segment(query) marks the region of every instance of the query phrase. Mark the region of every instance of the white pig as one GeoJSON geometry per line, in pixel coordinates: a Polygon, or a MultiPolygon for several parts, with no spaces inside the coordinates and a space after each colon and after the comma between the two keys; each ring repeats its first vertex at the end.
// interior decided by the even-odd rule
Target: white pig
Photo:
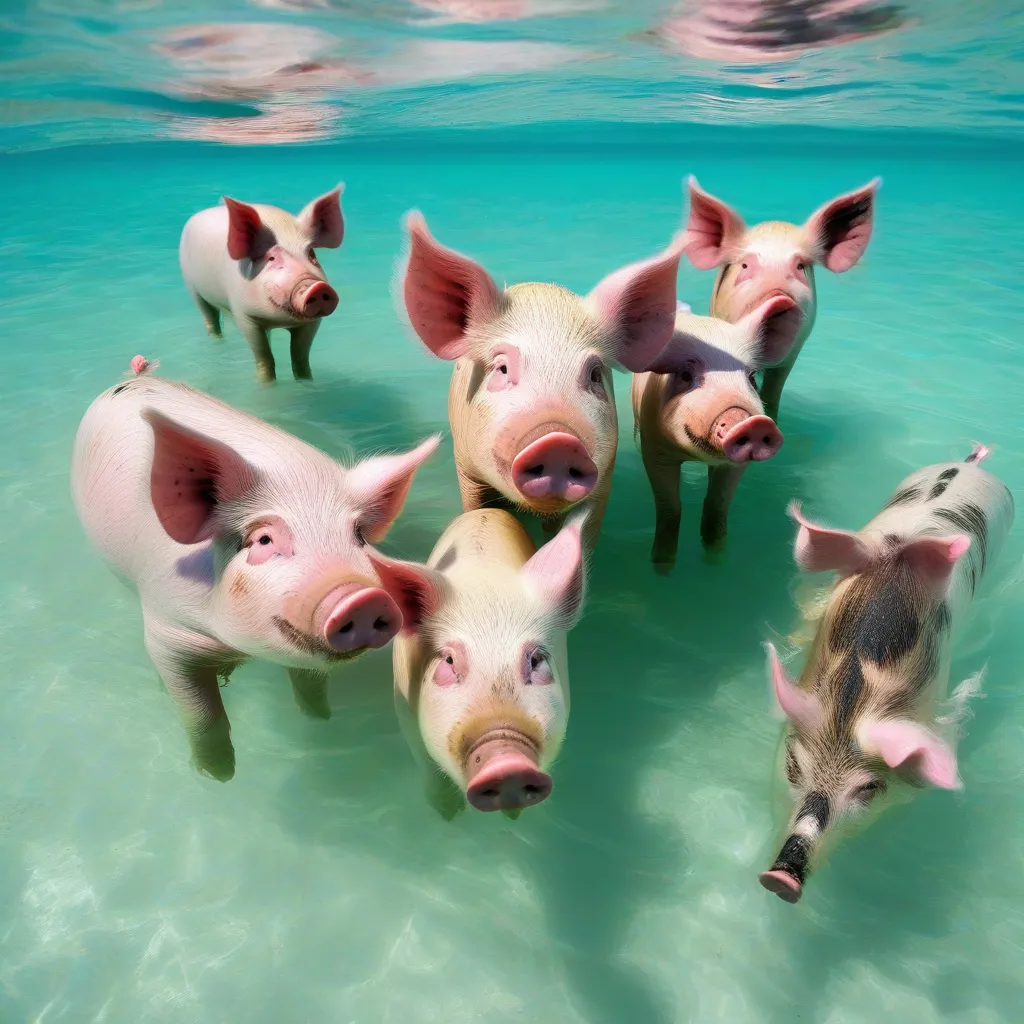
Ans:
{"type": "Polygon", "coordinates": [[[799,901],[806,877],[841,837],[869,825],[888,804],[907,799],[919,787],[961,788],[956,754],[957,724],[939,713],[948,687],[951,634],[998,555],[1014,518],[1014,501],[1005,485],[978,465],[989,451],[977,445],[965,462],[931,465],[906,477],[880,513],[859,532],[829,529],[806,520],[795,503],[790,511],[800,524],[795,558],[804,571],[838,571],[799,682],[790,682],[773,646],[767,645],[776,700],[788,719],[781,764],[792,795],[788,834],[771,868],[760,875],[761,885],[790,903],[799,901]]]}
{"type": "Polygon", "coordinates": [[[580,617],[584,596],[584,568],[580,516],[574,516],[539,551],[517,520],[505,510],[487,509],[464,513],[451,523],[435,547],[426,566],[371,555],[377,574],[401,604],[404,624],[393,650],[397,710],[403,731],[428,780],[428,799],[449,820],[468,802],[481,811],[503,810],[511,816],[547,798],[553,786],[548,770],[563,743],[569,711],[569,685],[565,634],[580,617]]]}
{"type": "Polygon", "coordinates": [[[325,688],[329,671],[369,649],[386,645],[401,627],[401,612],[374,572],[369,545],[382,539],[399,513],[417,469],[438,445],[434,436],[409,453],[368,459],[347,468],[291,435],[186,386],[144,374],[100,394],[85,413],[75,441],[71,478],[74,502],[86,534],[115,572],[137,591],[142,607],[147,651],[182,714],[197,769],[223,782],[233,777],[235,758],[218,682],[248,658],[265,658],[287,667],[298,704],[312,716],[330,717],[325,688]]]}
{"type": "Polygon", "coordinates": [[[253,352],[259,377],[266,382],[275,380],[276,372],[268,331],[279,326],[290,330],[292,371],[296,379],[310,379],[309,353],[322,318],[336,311],[339,296],[327,281],[314,249],[340,247],[345,229],[339,197],[344,186],[340,185],[310,202],[297,217],[273,206],[246,204],[224,196],[224,205],[201,210],[185,223],[178,251],[183,278],[212,336],[221,337],[220,311],[230,312],[253,352]]]}
{"type": "Polygon", "coordinates": [[[402,280],[405,306],[414,331],[433,354],[455,362],[449,394],[449,412],[460,491],[466,512],[499,500],[545,519],[550,533],[574,505],[585,511],[584,548],[592,551],[608,500],[618,440],[618,428],[610,364],[620,364],[633,371],[645,369],[671,339],[675,315],[677,274],[682,237],[656,258],[627,266],[606,277],[585,299],[555,284],[528,283],[501,289],[481,265],[433,240],[420,213],[407,216],[410,249],[402,280]]]}

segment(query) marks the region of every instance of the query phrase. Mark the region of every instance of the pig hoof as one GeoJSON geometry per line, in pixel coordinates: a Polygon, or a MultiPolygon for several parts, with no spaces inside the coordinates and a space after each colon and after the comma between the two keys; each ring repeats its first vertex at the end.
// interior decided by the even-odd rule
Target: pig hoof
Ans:
{"type": "Polygon", "coordinates": [[[659,561],[655,560],[652,564],[655,573],[660,576],[667,577],[671,574],[675,564],[675,560],[669,561],[659,561]]]}
{"type": "Polygon", "coordinates": [[[516,808],[514,809],[503,809],[502,813],[511,820],[517,820],[522,812],[522,808],[516,808]]]}
{"type": "Polygon", "coordinates": [[[333,716],[329,704],[325,701],[323,704],[299,703],[299,707],[302,713],[308,717],[324,721],[328,720],[333,716]]]}
{"type": "Polygon", "coordinates": [[[211,763],[201,764],[197,762],[192,762],[200,774],[220,782],[227,782],[231,780],[235,773],[235,767],[233,759],[230,763],[211,763]]]}

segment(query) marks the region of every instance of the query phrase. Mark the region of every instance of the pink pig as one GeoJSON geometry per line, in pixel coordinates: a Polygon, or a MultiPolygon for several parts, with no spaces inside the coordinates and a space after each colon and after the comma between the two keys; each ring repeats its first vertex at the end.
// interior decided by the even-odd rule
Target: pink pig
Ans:
{"type": "Polygon", "coordinates": [[[71,491],[86,534],[115,572],[138,592],[142,607],[147,651],[182,713],[197,769],[223,782],[233,777],[235,758],[218,682],[248,658],[266,658],[287,667],[298,704],[311,716],[330,717],[326,693],[327,674],[339,665],[390,641],[402,625],[401,610],[381,584],[372,564],[369,545],[382,540],[401,509],[416,470],[438,445],[434,436],[409,453],[368,459],[347,468],[291,435],[186,386],[150,376],[139,363],[136,376],[102,393],[87,410],[75,439],[71,491]]]}
{"type": "Polygon", "coordinates": [[[781,391],[811,330],[816,316],[815,263],[839,274],[853,268],[865,251],[872,233],[875,194],[882,180],[877,177],[858,190],[837,197],[818,209],[801,227],[778,221],[766,222],[748,229],[740,215],[725,203],[701,189],[692,175],[689,180],[690,211],[684,250],[694,266],[703,271],[718,267],[711,303],[710,315],[735,323],[775,295],[790,299],[799,311],[788,332],[777,332],[771,347],[764,352],[764,372],[761,392],[766,414],[777,421],[781,391]]]}
{"type": "Polygon", "coordinates": [[[681,238],[656,258],[627,266],[606,277],[585,299],[555,284],[525,283],[501,289],[481,265],[433,240],[421,215],[413,212],[407,219],[410,249],[403,279],[404,303],[413,328],[433,354],[455,362],[448,399],[458,479],[466,512],[498,499],[546,520],[545,527],[552,532],[575,505],[587,514],[583,548],[593,550],[610,490],[619,435],[610,365],[615,362],[635,371],[644,369],[672,338],[681,238]]]}
{"type": "Polygon", "coordinates": [[[336,311],[338,295],[328,283],[314,250],[321,247],[336,248],[342,244],[344,228],[340,199],[342,184],[310,202],[297,217],[270,205],[249,205],[224,196],[224,206],[204,209],[187,220],[181,236],[179,256],[183,276],[211,335],[221,337],[220,312],[229,311],[253,351],[260,380],[274,381],[276,373],[268,332],[274,327],[286,327],[291,333],[291,366],[296,379],[310,379],[309,353],[322,318],[336,311]]]}

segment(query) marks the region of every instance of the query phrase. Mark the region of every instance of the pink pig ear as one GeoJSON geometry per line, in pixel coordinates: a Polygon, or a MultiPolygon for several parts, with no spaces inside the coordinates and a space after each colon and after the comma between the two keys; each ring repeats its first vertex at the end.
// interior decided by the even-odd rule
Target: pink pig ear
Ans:
{"type": "Polygon", "coordinates": [[[341,195],[345,186],[340,182],[334,189],[314,199],[302,210],[296,219],[302,229],[310,235],[313,248],[336,248],[341,245],[344,233],[344,221],[341,206],[341,195]]]}
{"type": "Polygon", "coordinates": [[[795,559],[800,568],[808,572],[822,572],[836,570],[845,575],[864,571],[872,562],[872,553],[855,532],[831,529],[816,524],[804,517],[799,503],[793,500],[786,510],[800,525],[795,547],[795,559]]]}
{"type": "Polygon", "coordinates": [[[940,592],[945,590],[957,561],[968,551],[971,545],[971,538],[967,535],[962,534],[949,537],[921,536],[902,546],[901,554],[933,590],[940,592]]]}
{"type": "Polygon", "coordinates": [[[259,237],[263,232],[263,225],[258,211],[252,206],[224,196],[223,199],[228,211],[229,220],[227,239],[227,247],[230,258],[236,260],[256,258],[259,241],[259,237]]]}
{"type": "Polygon", "coordinates": [[[388,558],[379,552],[369,551],[368,556],[384,588],[398,605],[403,617],[402,634],[408,636],[416,632],[442,605],[447,595],[448,584],[443,574],[427,566],[388,558]]]}
{"type": "Polygon", "coordinates": [[[754,339],[755,358],[758,365],[775,365],[783,360],[791,348],[800,330],[803,314],[794,301],[787,296],[773,296],[739,322],[754,339]]]}
{"type": "Polygon", "coordinates": [[[863,749],[882,758],[891,769],[900,769],[927,784],[946,789],[959,789],[963,787],[958,775],[957,759],[953,749],[921,725],[907,720],[871,721],[858,728],[858,738],[863,749]]]}
{"type": "Polygon", "coordinates": [[[587,296],[586,303],[602,322],[614,330],[614,350],[608,356],[632,372],[642,372],[655,360],[672,338],[676,311],[676,282],[682,250],[682,235],[678,235],[662,253],[651,259],[630,264],[605,277],[587,296]]]}
{"type": "Polygon", "coordinates": [[[414,211],[407,216],[406,225],[410,239],[410,250],[403,280],[404,303],[413,328],[424,343],[437,357],[452,361],[466,354],[470,345],[468,330],[495,317],[500,305],[500,290],[486,270],[475,261],[437,243],[430,234],[422,214],[414,211]]]}
{"type": "Polygon", "coordinates": [[[141,414],[154,430],[154,448],[150,482],[151,501],[161,525],[170,538],[180,544],[191,544],[210,539],[216,532],[215,512],[220,504],[243,497],[258,484],[258,473],[236,451],[220,442],[178,424],[155,410],[146,409],[141,414]]]}
{"type": "Polygon", "coordinates": [[[778,705],[790,721],[799,728],[805,731],[811,731],[819,725],[823,714],[819,700],[813,693],[794,684],[788,677],[773,644],[766,643],[765,648],[769,658],[770,673],[775,697],[778,705]]]}
{"type": "Polygon", "coordinates": [[[361,509],[358,519],[358,525],[365,540],[374,545],[383,539],[401,511],[416,472],[427,458],[434,452],[440,441],[440,435],[433,435],[412,451],[403,454],[382,456],[367,459],[347,470],[346,484],[361,509]]]}
{"type": "Polygon", "coordinates": [[[582,613],[585,588],[585,570],[581,539],[581,530],[585,516],[577,516],[565,523],[556,535],[536,552],[520,570],[528,585],[552,611],[556,627],[567,630],[573,627],[582,613]]]}
{"type": "Polygon", "coordinates": [[[728,261],[732,252],[741,244],[746,231],[746,224],[735,210],[700,187],[695,177],[691,174],[687,181],[690,210],[685,236],[684,250],[693,265],[699,270],[710,270],[728,261]]]}
{"type": "Polygon", "coordinates": [[[866,249],[872,233],[875,194],[881,183],[881,178],[877,177],[863,187],[835,198],[818,209],[805,223],[804,230],[808,243],[818,254],[827,269],[837,273],[847,271],[857,263],[866,249]]]}

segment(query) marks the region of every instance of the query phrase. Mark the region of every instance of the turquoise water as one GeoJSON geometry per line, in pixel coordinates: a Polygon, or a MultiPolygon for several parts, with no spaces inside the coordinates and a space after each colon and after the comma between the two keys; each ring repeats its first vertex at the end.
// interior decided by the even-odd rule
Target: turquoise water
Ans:
{"type": "MultiPolygon", "coordinates": [[[[920,131],[874,131],[880,85],[858,107],[839,89],[833,111],[853,110],[855,127],[824,129],[821,98],[797,97],[765,117],[753,82],[743,125],[607,125],[566,120],[593,82],[553,82],[531,68],[515,70],[490,119],[539,124],[460,132],[457,97],[479,111],[485,84],[404,94],[388,123],[382,94],[356,102],[365,132],[315,145],[226,146],[167,136],[167,118],[64,103],[49,122],[32,94],[52,62],[83,91],[141,75],[91,43],[132,48],[104,23],[171,16],[161,5],[82,6],[73,32],[63,3],[21,10],[5,67],[36,70],[9,82],[4,170],[0,495],[8,541],[1,583],[4,684],[0,718],[0,1022],[28,1022],[536,1022],[566,1024],[847,1024],[1021,1021],[1024,966],[1023,522],[1015,526],[989,589],[954,647],[954,681],[988,668],[961,750],[963,793],[926,792],[839,850],[792,908],[756,883],[775,851],[772,772],[780,725],[772,716],[761,644],[797,626],[789,499],[837,525],[862,525],[910,470],[991,444],[990,466],[1022,501],[1021,397],[1021,142],[1012,133],[1013,44],[983,59],[969,41],[1012,22],[995,9],[962,30],[963,61],[947,63],[955,100],[913,113],[919,82],[903,91],[920,131]],[[239,766],[226,786],[194,773],[178,718],[143,650],[139,606],[87,546],[68,497],[70,444],[84,409],[144,352],[161,370],[286,428],[338,457],[409,446],[436,429],[446,432],[442,450],[418,475],[405,511],[382,548],[422,560],[459,507],[446,415],[448,366],[426,357],[396,316],[390,288],[406,209],[420,207],[439,239],[480,259],[499,281],[554,280],[583,292],[616,266],[658,251],[681,223],[683,177],[690,172],[755,222],[772,216],[800,221],[824,200],[882,174],[875,233],[863,263],[841,277],[818,273],[819,320],[783,396],[781,454],[748,472],[734,505],[724,564],[705,564],[698,545],[700,482],[687,473],[679,563],[671,579],[654,576],[648,562],[654,510],[631,430],[627,377],[615,375],[621,439],[612,498],[592,569],[587,614],[568,640],[574,705],[551,799],[515,820],[468,812],[446,824],[427,805],[392,709],[390,650],[371,654],[332,683],[330,723],[303,718],[280,668],[250,662],[224,690],[239,766]],[[184,219],[225,193],[295,209],[343,179],[346,241],[321,259],[342,300],[313,345],[314,383],[257,384],[250,352],[230,322],[221,343],[209,339],[178,275],[177,242],[184,219]],[[965,87],[982,62],[992,69],[983,93],[965,87]]],[[[956,28],[949,13],[872,45],[908,51],[956,28]]],[[[682,265],[679,297],[705,311],[713,278],[682,265]]],[[[858,59],[856,47],[801,57],[786,74],[858,59]]],[[[693,122],[706,121],[726,86],[695,99],[693,122]]],[[[528,33],[522,25],[466,29],[467,38],[528,33]]],[[[535,40],[557,45],[559,19],[528,30],[535,40]]],[[[364,17],[325,2],[315,19],[364,17]]],[[[643,27],[620,11],[616,39],[643,27]]],[[[630,99],[623,68],[608,95],[630,99]]],[[[579,36],[597,39],[596,21],[581,20],[579,36]]]]}

